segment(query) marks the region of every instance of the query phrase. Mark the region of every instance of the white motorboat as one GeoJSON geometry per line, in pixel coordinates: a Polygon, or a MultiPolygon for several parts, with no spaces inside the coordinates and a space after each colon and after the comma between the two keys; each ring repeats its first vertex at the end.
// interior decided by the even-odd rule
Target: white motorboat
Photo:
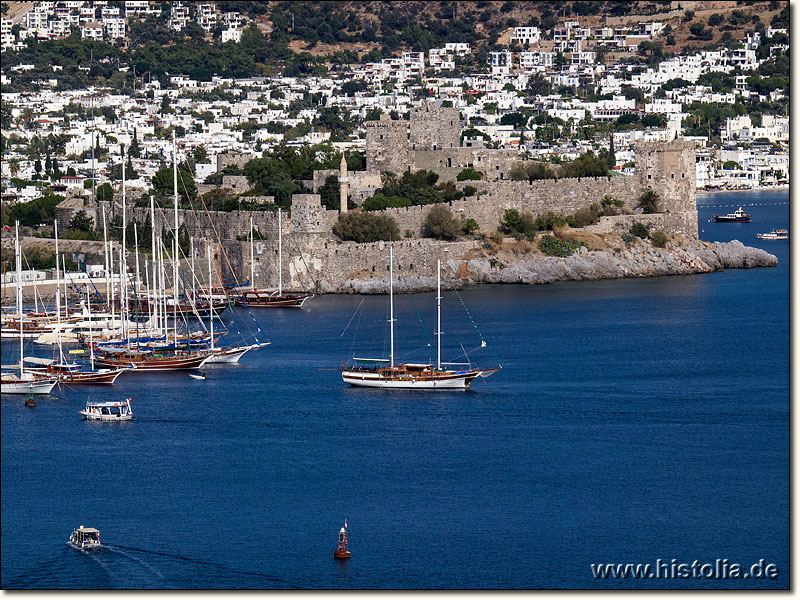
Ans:
{"type": "Polygon", "coordinates": [[[87,528],[82,525],[73,531],[67,543],[68,546],[81,550],[86,550],[101,547],[99,530],[92,528],[87,528]]]}
{"type": "Polygon", "coordinates": [[[121,402],[97,402],[87,401],[86,408],[78,412],[83,416],[84,420],[117,421],[132,420],[132,412],[130,404],[133,398],[128,398],[121,402]]]}
{"type": "Polygon", "coordinates": [[[773,229],[770,233],[758,233],[756,237],[760,239],[773,240],[784,240],[788,239],[788,231],[784,229],[773,229]]]}

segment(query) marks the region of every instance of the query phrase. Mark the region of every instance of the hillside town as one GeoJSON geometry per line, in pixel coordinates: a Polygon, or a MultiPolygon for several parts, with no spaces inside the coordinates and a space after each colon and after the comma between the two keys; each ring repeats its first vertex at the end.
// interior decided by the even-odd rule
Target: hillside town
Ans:
{"type": "MultiPolygon", "coordinates": [[[[616,172],[632,173],[633,144],[638,141],[669,141],[682,136],[695,142],[697,152],[696,181],[698,189],[752,189],[789,184],[789,118],[778,114],[727,116],[715,130],[693,127],[691,109],[704,105],[739,107],[746,103],[774,103],[785,97],[786,89],[764,89],[756,75],[788,53],[787,29],[767,27],[718,50],[676,56],[648,65],[623,59],[638,56],[672,30],[663,22],[649,20],[624,26],[590,28],[576,20],[559,22],[551,31],[524,25],[506,31],[507,49],[487,52],[484,72],[455,74],[455,65],[476,48],[458,40],[424,52],[405,51],[377,62],[344,65],[324,75],[194,79],[178,72],[160,80],[147,73],[133,75],[132,86],[119,93],[93,86],[83,89],[62,89],[57,76],[61,66],[52,64],[52,77],[35,80],[35,91],[11,91],[15,79],[35,65],[3,61],[2,178],[3,202],[30,201],[42,195],[46,184],[63,194],[108,182],[119,188],[119,165],[125,147],[131,169],[128,189],[146,191],[171,154],[164,140],[177,132],[179,162],[192,161],[197,184],[216,174],[226,155],[257,158],[277,147],[317,146],[335,151],[365,152],[365,122],[386,115],[402,120],[425,101],[458,109],[467,141],[515,151],[520,158],[560,162],[613,146],[616,172]],[[607,52],[621,52],[622,60],[604,61],[607,52]]],[[[174,3],[165,5],[141,0],[120,2],[80,1],[37,2],[15,22],[2,18],[3,53],[20,49],[32,41],[60,39],[79,32],[81,40],[101,40],[124,44],[129,22],[148,17],[162,20],[177,32],[195,23],[206,32],[219,27],[223,43],[241,44],[242,32],[255,25],[236,12],[223,12],[215,3],[174,3]]],[[[128,76],[136,66],[117,64],[114,69],[128,76]]],[[[88,71],[92,62],[79,66],[88,71]]]]}

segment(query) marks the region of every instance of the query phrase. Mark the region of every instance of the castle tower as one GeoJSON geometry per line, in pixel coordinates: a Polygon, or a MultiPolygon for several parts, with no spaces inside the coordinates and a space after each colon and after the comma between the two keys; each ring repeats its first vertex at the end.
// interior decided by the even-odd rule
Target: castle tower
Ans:
{"type": "Polygon", "coordinates": [[[412,110],[410,117],[410,139],[409,143],[411,150],[438,150],[443,148],[460,147],[460,112],[458,108],[444,108],[436,105],[432,102],[426,102],[421,106],[412,110]]]}
{"type": "Polygon", "coordinates": [[[698,217],[696,201],[696,162],[694,142],[679,138],[669,142],[644,142],[637,144],[635,148],[636,174],[641,190],[653,189],[660,197],[658,211],[664,213],[671,229],[696,238],[698,234],[698,217]]]}
{"type": "Polygon", "coordinates": [[[340,166],[339,184],[340,188],[340,214],[344,214],[348,212],[348,201],[349,179],[348,177],[346,160],[343,151],[340,166]]]}
{"type": "Polygon", "coordinates": [[[393,172],[397,174],[401,174],[409,170],[410,163],[409,156],[408,130],[406,121],[401,120],[395,121],[391,120],[389,115],[382,114],[379,121],[365,121],[366,135],[366,167],[368,171],[393,172]]]}

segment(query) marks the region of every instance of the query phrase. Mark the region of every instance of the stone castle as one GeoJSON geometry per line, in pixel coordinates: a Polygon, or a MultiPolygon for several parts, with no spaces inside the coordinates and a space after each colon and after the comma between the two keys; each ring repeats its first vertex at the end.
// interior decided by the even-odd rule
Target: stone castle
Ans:
{"type": "MultiPolygon", "coordinates": [[[[607,195],[624,202],[624,212],[634,212],[641,193],[651,188],[660,195],[659,213],[605,217],[588,229],[596,232],[627,231],[634,219],[671,234],[697,238],[698,226],[696,200],[694,144],[679,138],[669,143],[642,142],[636,147],[634,176],[615,175],[607,177],[528,181],[509,180],[508,172],[519,157],[515,150],[486,149],[482,144],[460,146],[459,110],[427,104],[411,112],[410,121],[383,119],[366,123],[366,171],[348,173],[344,159],[339,171],[322,171],[314,174],[313,187],[316,191],[329,175],[338,175],[342,200],[349,197],[361,202],[381,186],[381,177],[388,172],[399,173],[424,169],[438,173],[441,181],[455,180],[459,171],[470,166],[482,175],[482,180],[458,182],[456,187],[474,186],[477,194],[450,203],[449,208],[456,217],[475,219],[484,233],[496,230],[505,210],[511,208],[537,216],[551,212],[563,217],[597,202],[607,195]]],[[[291,212],[282,219],[284,250],[283,281],[293,289],[310,289],[315,281],[342,282],[356,272],[383,274],[388,267],[384,243],[362,244],[340,241],[330,232],[341,212],[323,208],[318,194],[299,194],[292,197],[291,212]]],[[[179,219],[198,243],[197,254],[204,257],[203,239],[217,247],[217,234],[231,263],[228,269],[241,282],[249,275],[249,244],[240,240],[247,239],[250,218],[263,239],[255,242],[256,285],[268,287],[277,284],[277,214],[273,212],[203,212],[180,211],[179,219]]],[[[411,274],[430,276],[445,247],[452,253],[474,247],[474,241],[447,244],[423,237],[425,220],[431,205],[388,209],[384,212],[396,219],[403,240],[395,243],[395,253],[411,274]]],[[[159,210],[157,220],[172,224],[172,210],[159,210]]],[[[132,217],[145,218],[146,209],[132,209],[132,217]]],[[[343,213],[348,203],[341,201],[343,213]]]]}

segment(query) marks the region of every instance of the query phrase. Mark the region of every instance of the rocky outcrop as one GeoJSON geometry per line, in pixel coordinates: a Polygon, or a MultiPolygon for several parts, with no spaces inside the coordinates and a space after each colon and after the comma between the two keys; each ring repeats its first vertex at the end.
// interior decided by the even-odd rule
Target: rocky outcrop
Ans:
{"type": "MultiPolygon", "coordinates": [[[[650,277],[702,273],[731,268],[745,268],[777,266],[777,258],[763,250],[745,246],[739,241],[713,243],[675,237],[663,248],[657,248],[644,241],[637,241],[604,250],[591,251],[585,246],[566,259],[546,256],[532,250],[522,255],[495,251],[468,253],[462,258],[452,258],[446,261],[447,268],[453,275],[445,285],[449,287],[488,283],[539,284],[561,281],[609,279],[632,277],[650,277]]],[[[388,277],[348,278],[341,286],[335,286],[323,279],[320,283],[320,293],[337,293],[380,294],[388,292],[388,277]]],[[[395,292],[402,293],[409,291],[430,291],[436,288],[436,277],[409,276],[395,279],[395,292]]]]}

